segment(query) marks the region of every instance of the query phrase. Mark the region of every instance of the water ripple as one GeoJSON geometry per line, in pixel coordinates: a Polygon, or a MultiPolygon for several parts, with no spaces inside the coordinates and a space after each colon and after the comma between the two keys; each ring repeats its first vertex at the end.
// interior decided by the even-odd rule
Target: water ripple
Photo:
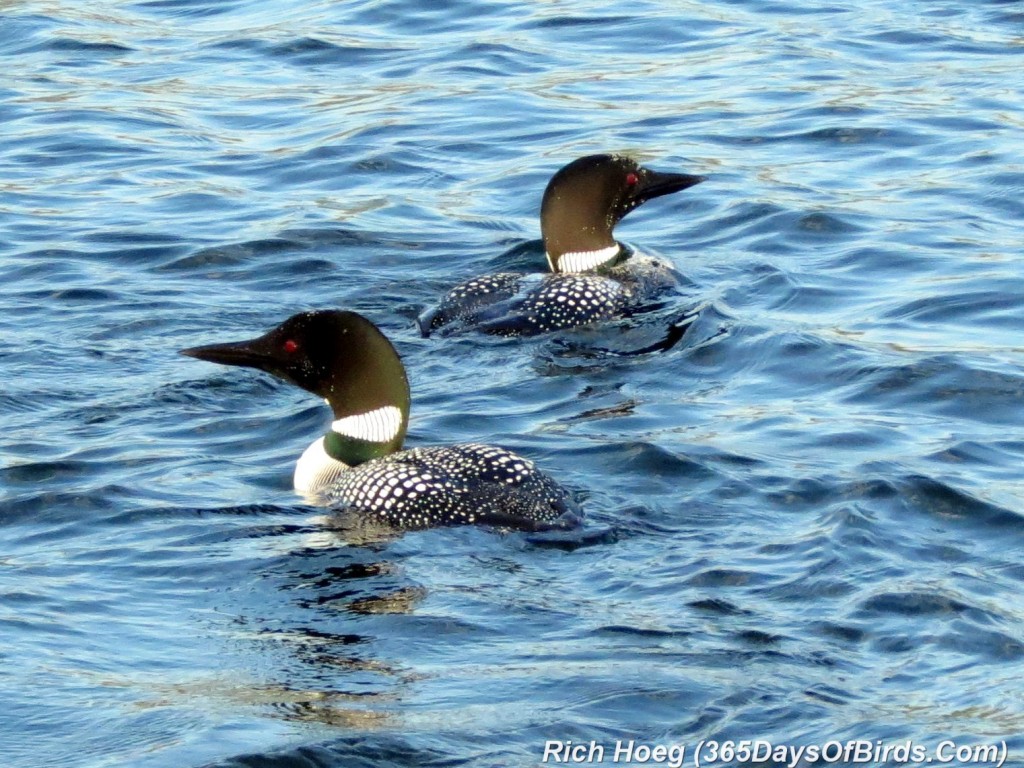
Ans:
{"type": "Polygon", "coordinates": [[[5,764],[83,766],[536,765],[545,740],[673,742],[755,737],[807,745],[832,739],[1007,740],[1012,755],[1021,742],[1022,557],[1020,271],[1020,13],[1014,4],[775,3],[474,3],[149,0],[125,4],[28,1],[8,8],[0,31],[1,115],[0,319],[5,385],[0,395],[3,676],[5,764]],[[304,308],[352,307],[378,321],[404,356],[414,391],[411,444],[490,440],[529,455],[568,486],[587,508],[587,528],[564,537],[449,529],[395,536],[302,506],[291,492],[292,461],[331,419],[321,402],[256,372],[218,370],[178,356],[178,348],[253,334],[304,308]],[[604,329],[535,340],[418,337],[414,317],[457,280],[486,271],[545,268],[536,209],[549,174],[572,157],[596,151],[632,151],[653,166],[708,175],[694,192],[651,201],[618,226],[623,241],[671,260],[684,275],[680,292],[646,314],[604,329]],[[696,317],[666,353],[634,355],[683,314],[696,317]]]}

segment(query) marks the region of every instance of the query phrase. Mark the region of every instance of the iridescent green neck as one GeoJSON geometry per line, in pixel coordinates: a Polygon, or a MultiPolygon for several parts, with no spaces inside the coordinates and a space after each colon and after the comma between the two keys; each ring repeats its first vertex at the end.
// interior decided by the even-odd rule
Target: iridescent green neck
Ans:
{"type": "Polygon", "coordinates": [[[324,449],[329,456],[351,467],[356,466],[367,461],[387,455],[398,449],[387,443],[382,443],[363,440],[340,434],[332,430],[327,432],[324,438],[324,449]]]}
{"type": "Polygon", "coordinates": [[[408,400],[402,406],[385,405],[360,413],[351,413],[335,420],[324,439],[324,449],[329,456],[350,466],[354,466],[374,458],[384,456],[401,449],[408,421],[408,400]]]}

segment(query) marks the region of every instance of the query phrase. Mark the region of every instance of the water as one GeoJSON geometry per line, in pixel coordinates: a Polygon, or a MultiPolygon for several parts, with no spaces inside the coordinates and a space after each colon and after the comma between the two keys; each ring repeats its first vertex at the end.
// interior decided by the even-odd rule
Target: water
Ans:
{"type": "Polygon", "coordinates": [[[563,2],[262,2],[29,2],[4,6],[0,157],[1,552],[0,761],[5,766],[536,766],[549,739],[614,746],[617,739],[694,747],[705,738],[807,746],[848,739],[984,745],[1006,739],[1009,764],[1023,764],[1024,580],[1022,202],[1023,14],[1019,2],[563,2]],[[322,403],[256,372],[218,368],[177,356],[178,348],[253,335],[301,308],[352,307],[377,321],[402,351],[415,391],[409,445],[486,439],[526,454],[585,497],[589,528],[575,543],[472,529],[421,531],[383,542],[351,541],[290,493],[292,462],[328,420],[322,403]],[[673,260],[689,281],[680,302],[704,308],[685,341],[666,354],[621,358],[594,350],[639,344],[651,330],[644,322],[551,339],[418,338],[413,318],[457,280],[516,261],[539,266],[537,207],[546,178],[569,159],[595,151],[634,151],[656,167],[709,175],[708,183],[637,210],[617,230],[623,240],[673,260]]]}

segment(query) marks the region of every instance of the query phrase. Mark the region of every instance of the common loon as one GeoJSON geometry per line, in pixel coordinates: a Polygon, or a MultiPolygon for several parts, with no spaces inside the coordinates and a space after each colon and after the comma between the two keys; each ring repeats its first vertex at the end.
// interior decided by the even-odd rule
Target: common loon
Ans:
{"type": "Polygon", "coordinates": [[[439,329],[473,328],[492,334],[508,336],[531,335],[589,324],[622,315],[676,282],[675,273],[661,261],[637,255],[614,239],[613,228],[624,216],[648,200],[694,186],[704,180],[702,176],[654,171],[623,155],[601,154],[582,157],[561,168],[547,184],[541,203],[541,231],[550,273],[541,275],[504,272],[474,278],[451,289],[436,307],[421,314],[417,321],[423,337],[439,329]]]}
{"type": "Polygon", "coordinates": [[[324,398],[333,411],[333,420],[326,435],[314,441],[299,458],[294,475],[294,488],[314,503],[345,509],[397,528],[421,528],[444,525],[479,524],[528,530],[567,529],[580,524],[580,510],[569,494],[528,460],[501,448],[476,443],[401,450],[407,427],[411,395],[404,367],[393,345],[371,321],[352,311],[324,310],[299,313],[257,339],[182,349],[182,354],[210,362],[258,368],[324,398]]]}

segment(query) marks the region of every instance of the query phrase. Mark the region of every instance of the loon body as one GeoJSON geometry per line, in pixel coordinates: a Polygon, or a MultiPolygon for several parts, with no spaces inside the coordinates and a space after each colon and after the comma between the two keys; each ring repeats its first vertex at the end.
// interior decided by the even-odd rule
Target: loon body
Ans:
{"type": "Polygon", "coordinates": [[[653,258],[637,255],[614,239],[613,230],[617,222],[645,201],[691,187],[703,181],[705,177],[654,171],[627,157],[616,155],[592,155],[575,160],[557,172],[546,187],[541,206],[541,231],[550,272],[544,275],[505,272],[474,278],[450,290],[436,307],[420,315],[419,326],[424,337],[439,329],[473,328],[497,335],[531,335],[589,324],[622,315],[677,282],[672,268],[653,258]]]}
{"type": "Polygon", "coordinates": [[[257,368],[323,397],[334,411],[330,430],[311,444],[298,461],[294,476],[295,489],[316,503],[351,511],[394,527],[413,528],[474,523],[530,530],[573,527],[579,523],[579,510],[569,494],[531,462],[502,448],[473,443],[401,450],[408,423],[410,392],[405,370],[394,347],[373,323],[355,312],[326,310],[297,314],[261,337],[245,341],[210,345],[181,350],[183,354],[211,362],[257,368]]]}

